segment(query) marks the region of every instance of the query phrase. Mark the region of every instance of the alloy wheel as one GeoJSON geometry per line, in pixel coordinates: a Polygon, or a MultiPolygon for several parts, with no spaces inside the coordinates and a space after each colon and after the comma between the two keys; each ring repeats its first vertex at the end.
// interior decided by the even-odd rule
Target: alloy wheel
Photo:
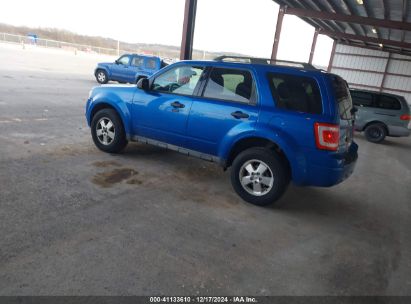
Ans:
{"type": "Polygon", "coordinates": [[[239,176],[240,182],[243,188],[249,193],[255,196],[260,196],[264,195],[269,192],[272,188],[274,183],[274,178],[273,174],[271,170],[267,164],[260,160],[253,159],[244,163],[241,168],[239,172],[239,176]]]}
{"type": "Polygon", "coordinates": [[[103,117],[97,122],[96,127],[96,132],[97,138],[101,144],[106,145],[110,145],[113,141],[115,137],[115,127],[111,120],[107,117],[103,117]]]}

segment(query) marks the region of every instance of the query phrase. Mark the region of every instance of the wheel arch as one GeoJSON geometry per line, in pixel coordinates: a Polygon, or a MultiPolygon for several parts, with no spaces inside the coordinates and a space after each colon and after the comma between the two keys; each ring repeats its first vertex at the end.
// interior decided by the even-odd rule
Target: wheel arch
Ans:
{"type": "Polygon", "coordinates": [[[130,126],[128,122],[129,120],[129,113],[127,108],[124,104],[125,109],[126,108],[125,112],[122,107],[117,104],[104,101],[100,101],[92,106],[92,107],[89,111],[89,122],[90,126],[92,121],[95,114],[99,111],[103,109],[113,109],[119,116],[121,120],[127,137],[131,134],[130,126]]]}
{"type": "Polygon", "coordinates": [[[140,79],[144,78],[148,78],[148,76],[147,75],[139,74],[137,75],[136,75],[135,79],[135,83],[137,83],[140,79]]]}
{"type": "Polygon", "coordinates": [[[102,66],[98,67],[95,69],[94,75],[97,76],[97,72],[100,70],[104,71],[107,75],[109,78],[111,75],[111,74],[108,68],[106,67],[100,67],[102,66]]]}
{"type": "Polygon", "coordinates": [[[236,141],[232,146],[228,153],[227,158],[225,162],[225,168],[230,167],[236,156],[242,152],[250,148],[258,147],[262,147],[276,152],[283,160],[291,174],[291,165],[290,161],[287,156],[285,151],[280,147],[280,145],[273,141],[273,140],[258,136],[250,136],[248,137],[242,138],[236,141]]]}
{"type": "Polygon", "coordinates": [[[374,121],[370,121],[366,123],[362,129],[363,132],[368,126],[369,126],[373,124],[381,124],[383,125],[385,129],[387,134],[388,134],[389,130],[387,124],[383,122],[378,120],[372,120],[374,121]]]}

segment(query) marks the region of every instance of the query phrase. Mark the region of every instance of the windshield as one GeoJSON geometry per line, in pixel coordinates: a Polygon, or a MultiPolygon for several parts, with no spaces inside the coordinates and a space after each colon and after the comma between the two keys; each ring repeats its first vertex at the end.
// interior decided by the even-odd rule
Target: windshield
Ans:
{"type": "Polygon", "coordinates": [[[348,86],[345,80],[340,77],[336,75],[331,75],[331,78],[334,92],[335,98],[338,104],[339,114],[340,114],[340,118],[344,120],[352,120],[353,118],[352,111],[351,111],[353,107],[351,97],[348,86]]]}

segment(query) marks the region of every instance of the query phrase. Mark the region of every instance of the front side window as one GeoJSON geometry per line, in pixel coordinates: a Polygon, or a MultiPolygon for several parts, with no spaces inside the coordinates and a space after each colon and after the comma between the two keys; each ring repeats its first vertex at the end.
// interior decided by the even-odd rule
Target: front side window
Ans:
{"type": "Polygon", "coordinates": [[[144,59],[140,57],[134,57],[132,61],[131,65],[137,67],[141,67],[143,65],[144,59]]]}
{"type": "Polygon", "coordinates": [[[146,68],[151,69],[155,69],[156,67],[156,60],[154,59],[146,59],[146,68]]]}
{"type": "Polygon", "coordinates": [[[315,114],[322,114],[322,101],[319,87],[315,79],[305,76],[298,76],[285,74],[269,73],[268,78],[269,83],[273,98],[276,102],[277,107],[280,108],[293,111],[315,114]]]}
{"type": "Polygon", "coordinates": [[[220,68],[213,68],[210,74],[203,96],[209,98],[221,99],[243,103],[249,103],[255,101],[255,94],[253,80],[250,72],[243,70],[220,68]]]}
{"type": "Polygon", "coordinates": [[[160,75],[155,79],[152,86],[152,90],[162,92],[186,95],[193,95],[195,89],[199,81],[201,75],[204,69],[203,67],[196,67],[185,65],[171,69],[160,75]]]}
{"type": "Polygon", "coordinates": [[[350,91],[353,103],[357,106],[368,107],[372,107],[373,105],[373,95],[370,93],[358,91],[351,90],[353,91],[350,91]]]}
{"type": "Polygon", "coordinates": [[[116,61],[120,64],[124,65],[128,65],[130,61],[130,57],[126,55],[121,57],[116,61]]]}

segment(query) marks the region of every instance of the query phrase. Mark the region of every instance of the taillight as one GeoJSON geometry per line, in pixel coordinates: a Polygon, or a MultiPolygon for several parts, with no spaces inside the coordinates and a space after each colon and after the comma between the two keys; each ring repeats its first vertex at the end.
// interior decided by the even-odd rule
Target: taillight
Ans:
{"type": "Polygon", "coordinates": [[[410,121],[411,119],[411,115],[407,114],[404,114],[400,116],[401,121],[402,120],[406,120],[410,121]]]}
{"type": "Polygon", "coordinates": [[[318,123],[318,122],[314,124],[315,134],[316,145],[318,149],[328,150],[335,151],[338,149],[339,143],[339,132],[340,130],[338,125],[325,123],[318,123]]]}

